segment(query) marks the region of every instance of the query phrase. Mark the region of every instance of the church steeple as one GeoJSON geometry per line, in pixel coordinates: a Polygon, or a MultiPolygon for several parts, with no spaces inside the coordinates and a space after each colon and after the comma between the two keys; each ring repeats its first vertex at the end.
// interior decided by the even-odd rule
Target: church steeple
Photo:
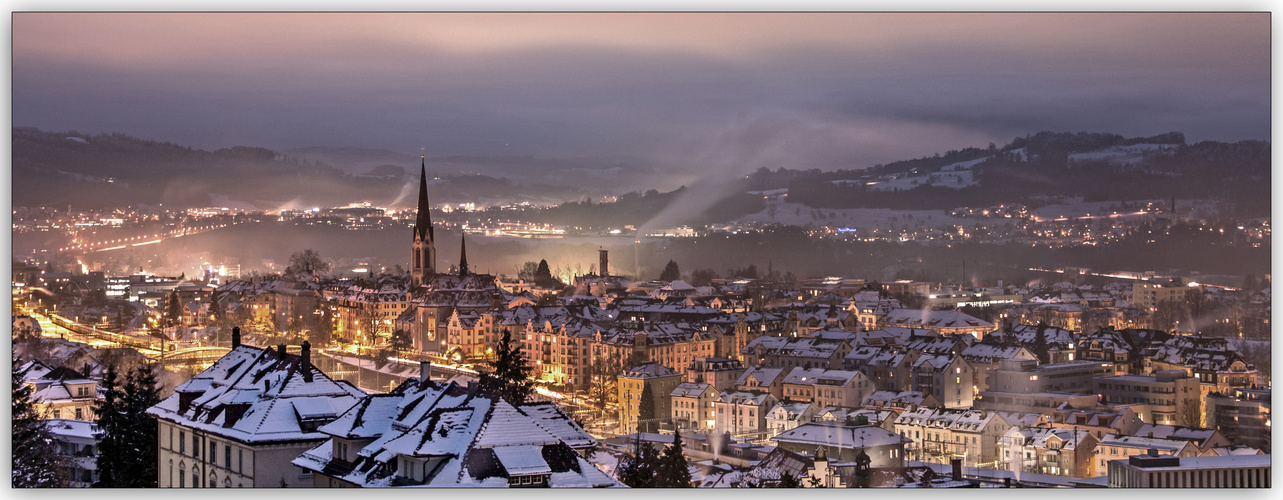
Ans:
{"type": "Polygon", "coordinates": [[[466,252],[466,235],[461,234],[461,248],[459,268],[459,274],[461,277],[470,274],[467,261],[466,252]]]}
{"type": "Polygon", "coordinates": [[[435,253],[434,233],[429,214],[430,206],[427,193],[426,172],[426,162],[425,157],[421,157],[421,173],[419,194],[415,226],[413,232],[411,267],[411,274],[412,284],[416,286],[422,284],[426,278],[435,273],[435,253]]]}
{"type": "Polygon", "coordinates": [[[430,206],[427,189],[425,157],[421,157],[421,174],[417,210],[417,215],[415,227],[416,235],[426,240],[432,239],[432,229],[429,211],[430,206]]]}

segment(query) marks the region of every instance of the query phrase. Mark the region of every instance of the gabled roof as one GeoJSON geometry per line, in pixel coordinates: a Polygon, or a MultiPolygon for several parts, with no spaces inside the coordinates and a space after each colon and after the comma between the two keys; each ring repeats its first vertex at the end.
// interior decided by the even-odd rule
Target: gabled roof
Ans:
{"type": "Polygon", "coordinates": [[[274,350],[242,345],[233,349],[204,371],[176,387],[173,394],[148,410],[148,414],[183,425],[246,443],[320,440],[326,437],[324,433],[304,428],[304,422],[325,421],[344,412],[366,394],[348,383],[334,381],[314,366],[305,367],[311,374],[311,382],[305,379],[300,355],[286,354],[283,360],[274,350]],[[244,414],[233,422],[228,422],[228,416],[234,414],[236,408],[242,409],[244,414]]]}
{"type": "Polygon", "coordinates": [[[549,485],[556,487],[585,487],[618,486],[617,482],[580,457],[573,449],[596,446],[596,441],[553,404],[544,402],[514,406],[498,398],[451,383],[421,382],[413,377],[391,394],[369,396],[323,430],[338,436],[355,428],[371,430],[361,436],[375,439],[357,452],[357,459],[351,463],[334,460],[330,452],[333,446],[329,440],[292,460],[295,465],[366,487],[406,486],[451,487],[486,486],[507,487],[507,478],[524,475],[546,475],[549,485]],[[426,480],[417,483],[395,473],[397,462],[402,459],[424,461],[426,480]],[[353,428],[353,423],[366,418],[371,423],[353,428]]]}

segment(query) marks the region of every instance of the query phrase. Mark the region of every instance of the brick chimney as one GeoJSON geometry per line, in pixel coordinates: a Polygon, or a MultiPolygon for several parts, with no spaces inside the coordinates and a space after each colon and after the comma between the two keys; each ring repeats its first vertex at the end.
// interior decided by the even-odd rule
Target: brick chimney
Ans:
{"type": "Polygon", "coordinates": [[[951,458],[951,465],[953,480],[958,481],[963,481],[963,475],[962,458],[951,458]]]}
{"type": "Polygon", "coordinates": [[[286,344],[278,344],[278,353],[277,351],[279,361],[283,361],[285,359],[286,349],[286,344]]]}
{"type": "Polygon", "coordinates": [[[608,251],[604,249],[599,249],[599,275],[603,277],[608,276],[608,257],[607,255],[608,251]]]}
{"type": "Polygon", "coordinates": [[[232,332],[232,341],[231,339],[233,349],[241,345],[241,336],[239,327],[233,327],[232,332]]]}
{"type": "Polygon", "coordinates": [[[419,372],[420,386],[421,386],[430,380],[430,369],[431,365],[430,361],[421,361],[420,366],[420,374],[419,372]]]}
{"type": "Polygon", "coordinates": [[[305,340],[301,345],[301,357],[300,372],[301,370],[305,382],[312,382],[312,368],[310,356],[310,342],[305,340]]]}

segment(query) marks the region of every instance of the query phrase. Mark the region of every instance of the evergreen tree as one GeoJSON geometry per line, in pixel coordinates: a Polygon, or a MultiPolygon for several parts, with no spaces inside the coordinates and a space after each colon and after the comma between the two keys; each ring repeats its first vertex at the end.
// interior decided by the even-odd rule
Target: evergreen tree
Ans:
{"type": "Polygon", "coordinates": [[[674,260],[670,260],[659,277],[659,281],[673,281],[681,279],[681,274],[678,265],[674,260]]]}
{"type": "Polygon", "coordinates": [[[146,410],[160,402],[154,368],[148,365],[138,366],[129,371],[122,383],[114,365],[108,365],[103,382],[103,400],[96,403],[94,410],[98,426],[99,450],[97,461],[99,479],[94,487],[113,487],[140,488],[157,486],[157,425],[154,417],[146,414],[146,410]]]}
{"type": "Polygon", "coordinates": [[[686,459],[684,455],[682,440],[679,429],[674,429],[674,444],[664,450],[658,465],[658,472],[655,479],[657,487],[680,488],[691,488],[691,477],[686,459]]]}
{"type": "Polygon", "coordinates": [[[125,400],[129,413],[131,450],[132,455],[128,464],[128,487],[145,488],[155,488],[158,484],[158,426],[155,418],[145,412],[160,402],[158,383],[154,367],[150,365],[138,365],[130,372],[125,392],[125,400]]]}
{"type": "Polygon", "coordinates": [[[30,387],[22,383],[21,375],[17,370],[23,362],[19,359],[12,358],[11,386],[12,464],[12,488],[64,487],[66,469],[58,455],[52,435],[34,404],[30,387]]]}
{"type": "Polygon", "coordinates": [[[517,405],[524,403],[533,390],[533,385],[529,378],[531,370],[527,365],[518,343],[513,341],[510,330],[505,329],[501,338],[495,350],[495,357],[489,364],[493,370],[489,373],[482,373],[480,382],[482,389],[506,399],[510,404],[517,405]]]}
{"type": "Polygon", "coordinates": [[[621,460],[617,473],[617,478],[629,488],[649,488],[659,486],[656,475],[659,471],[660,454],[652,445],[641,443],[639,436],[634,444],[633,456],[626,456],[621,460]]]}
{"type": "Polygon", "coordinates": [[[653,393],[650,383],[644,383],[638,408],[638,419],[637,426],[638,432],[653,432],[654,420],[656,416],[653,393]]]}
{"type": "Polygon", "coordinates": [[[94,487],[115,487],[124,481],[124,470],[119,466],[127,448],[127,436],[123,395],[118,373],[114,364],[108,364],[102,383],[101,400],[96,401],[93,410],[97,425],[98,448],[97,469],[99,478],[94,487]]]}

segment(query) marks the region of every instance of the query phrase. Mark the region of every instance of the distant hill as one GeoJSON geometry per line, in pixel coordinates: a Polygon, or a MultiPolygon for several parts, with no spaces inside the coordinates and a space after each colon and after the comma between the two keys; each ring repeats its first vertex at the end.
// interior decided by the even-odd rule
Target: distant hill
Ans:
{"type": "Polygon", "coordinates": [[[1259,141],[1185,143],[1183,134],[1177,132],[1142,138],[1126,138],[1113,134],[1042,132],[1014,140],[1004,147],[971,148],[930,157],[876,166],[872,169],[830,172],[760,171],[749,177],[755,190],[789,188],[789,201],[817,208],[949,209],[963,206],[982,207],[1014,202],[1036,205],[1038,201],[1057,196],[1080,197],[1087,201],[1110,201],[1177,198],[1224,200],[1237,218],[1270,215],[1270,143],[1259,141]]]}
{"type": "MultiPolygon", "coordinates": [[[[35,128],[17,127],[13,129],[13,205],[18,206],[73,206],[83,208],[105,208],[145,204],[175,207],[224,206],[253,209],[342,205],[356,200],[400,207],[410,207],[419,175],[412,169],[419,158],[387,151],[350,148],[309,148],[296,155],[247,146],[207,151],[165,142],[150,141],[118,133],[91,135],[74,132],[46,132],[35,128]],[[346,162],[341,169],[321,159],[346,162]]],[[[499,176],[464,175],[438,171],[439,161],[428,172],[434,179],[433,202],[527,199],[548,204],[581,199],[588,193],[572,185],[547,182],[514,182],[499,176]]]]}

